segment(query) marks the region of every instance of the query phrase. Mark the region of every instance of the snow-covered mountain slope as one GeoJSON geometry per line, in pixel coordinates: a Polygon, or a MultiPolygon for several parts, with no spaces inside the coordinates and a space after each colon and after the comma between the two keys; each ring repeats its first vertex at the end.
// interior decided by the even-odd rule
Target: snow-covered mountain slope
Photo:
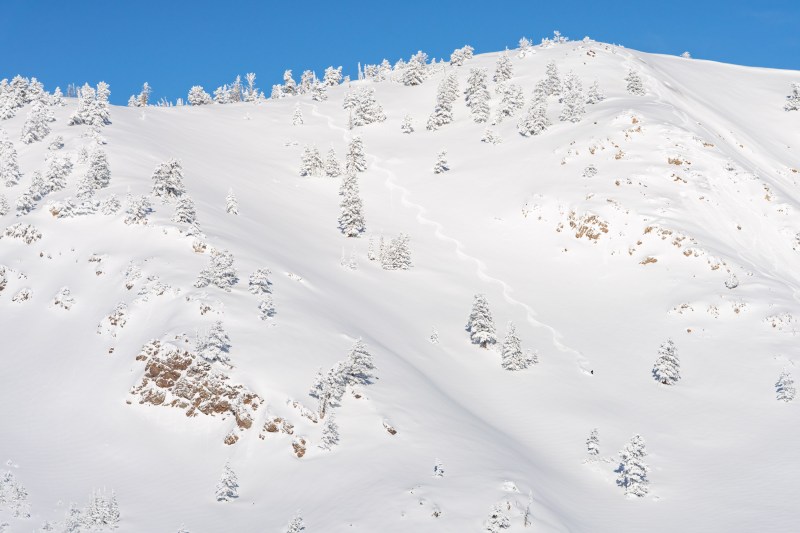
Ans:
{"type": "MultiPolygon", "coordinates": [[[[27,492],[31,518],[16,518],[9,502],[0,502],[0,520],[11,531],[32,531],[51,521],[59,532],[71,501],[85,507],[94,489],[114,489],[121,510],[120,532],[156,532],[282,531],[298,509],[309,531],[479,531],[496,503],[510,519],[510,531],[521,531],[530,493],[533,531],[791,531],[797,528],[798,404],[776,401],[775,383],[782,370],[796,371],[800,272],[800,112],[783,111],[785,97],[800,73],[742,67],[642,53],[590,41],[540,48],[524,59],[512,54],[513,78],[528,102],[549,61],[555,61],[561,75],[573,70],[587,87],[595,79],[607,95],[576,123],[558,121],[561,104],[548,98],[549,129],[527,138],[516,132],[521,111],[491,128],[503,139],[499,144],[480,142],[487,125],[473,123],[462,95],[453,105],[454,122],[426,132],[440,80],[455,71],[462,92],[471,67],[494,69],[500,53],[475,56],[460,67],[440,67],[420,86],[408,87],[396,81],[351,83],[374,88],[387,120],[350,130],[343,102],[348,86],[332,87],[323,103],[304,95],[265,102],[191,107],[111,108],[111,124],[102,130],[111,171],[110,186],[97,192],[99,201],[114,193],[124,202],[120,213],[56,218],[47,207],[72,196],[89,166],[76,161],[83,146],[96,146],[86,127],[66,125],[77,103],[57,108],[51,134],[39,143],[18,142],[27,108],[1,123],[18,150],[22,182],[1,192],[13,203],[44,165],[48,143],[60,134],[75,165],[64,190],[45,196],[29,214],[2,216],[2,227],[32,224],[42,237],[30,244],[7,235],[0,239],[0,263],[6,267],[7,285],[0,295],[3,348],[0,457],[27,492]],[[368,169],[358,176],[368,231],[349,239],[337,229],[340,178],[300,177],[298,170],[305,145],[343,155],[355,134],[363,137],[368,169]],[[317,372],[345,358],[358,337],[374,357],[377,379],[347,392],[335,410],[341,442],[330,450],[321,450],[322,421],[314,422],[317,403],[308,393],[317,372]],[[180,158],[202,235],[188,236],[186,224],[171,222],[176,206],[153,197],[148,225],[124,224],[125,196],[151,194],[153,169],[169,158],[180,158]],[[152,339],[190,352],[160,371],[185,380],[191,370],[208,414],[144,402],[138,392],[154,351],[136,359],[152,339]],[[637,433],[648,447],[649,495],[630,500],[617,485],[618,452],[637,433]],[[485,293],[497,326],[499,343],[489,350],[471,344],[465,325],[476,293],[485,293]],[[368,258],[369,240],[395,237],[409,234],[413,269],[385,270],[368,258]],[[192,360],[196,336],[220,320],[230,337],[230,367],[192,360]],[[230,290],[194,286],[213,249],[231,251],[240,281],[230,290]],[[538,351],[538,363],[516,373],[501,368],[499,349],[508,322],[513,320],[525,348],[538,351]],[[682,380],[663,386],[650,375],[659,346],[670,337],[679,351],[682,380]],[[248,291],[248,277],[259,268],[269,268],[275,315],[262,320],[258,296],[248,291]],[[239,498],[218,503],[214,491],[226,461],[238,475],[239,498]],[[629,95],[624,78],[631,67],[641,74],[646,95],[629,95]],[[601,458],[588,461],[585,439],[598,427],[601,458]],[[439,150],[446,149],[450,171],[434,175],[433,166],[439,150]],[[68,310],[52,301],[65,286],[75,301],[68,310]],[[107,319],[121,302],[126,310],[124,327],[107,319]],[[229,188],[238,197],[239,215],[225,212],[229,188]],[[270,429],[276,416],[289,422],[292,434],[270,429]],[[404,115],[411,114],[416,132],[401,133],[404,115]],[[291,125],[298,103],[305,123],[291,125]],[[30,299],[11,301],[25,287],[30,299]],[[438,458],[445,475],[432,475],[438,458]]],[[[501,98],[489,81],[493,117],[501,98]]]]}

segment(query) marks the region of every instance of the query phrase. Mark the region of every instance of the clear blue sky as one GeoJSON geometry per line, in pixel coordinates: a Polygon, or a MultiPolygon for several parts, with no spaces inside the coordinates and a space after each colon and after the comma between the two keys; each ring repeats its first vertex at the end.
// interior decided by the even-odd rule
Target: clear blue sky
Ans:
{"type": "Polygon", "coordinates": [[[478,53],[514,47],[523,34],[536,42],[556,29],[573,39],[589,37],[649,52],[678,54],[688,49],[694,57],[755,66],[800,69],[800,0],[549,1],[398,0],[394,1],[309,0],[302,2],[287,0],[184,1],[58,0],[0,0],[0,78],[19,74],[38,77],[49,90],[72,83],[107,81],[112,88],[111,102],[122,104],[148,80],[156,97],[183,98],[192,84],[201,84],[209,91],[241,74],[256,72],[258,85],[268,94],[272,84],[280,82],[284,70],[291,67],[297,80],[305,68],[321,73],[327,65],[343,65],[346,74],[355,72],[357,63],[377,63],[385,57],[393,62],[422,49],[434,58],[447,57],[454,48],[470,43],[478,53]]]}

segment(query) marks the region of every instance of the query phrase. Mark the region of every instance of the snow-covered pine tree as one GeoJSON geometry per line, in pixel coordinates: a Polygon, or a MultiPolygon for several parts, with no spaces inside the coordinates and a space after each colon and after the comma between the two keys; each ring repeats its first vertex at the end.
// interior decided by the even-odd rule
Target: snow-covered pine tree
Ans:
{"type": "Polygon", "coordinates": [[[96,97],[92,105],[92,119],[90,123],[94,126],[99,128],[106,125],[111,124],[110,117],[109,101],[110,93],[109,85],[101,80],[97,85],[96,92],[96,97]]]}
{"type": "Polygon", "coordinates": [[[67,105],[63,98],[63,93],[58,85],[53,92],[50,98],[50,105],[56,107],[60,107],[67,105]]]}
{"type": "Polygon", "coordinates": [[[48,146],[48,150],[52,151],[61,150],[64,146],[64,141],[63,136],[59,135],[54,137],[48,146]]]}
{"type": "Polygon", "coordinates": [[[792,93],[786,97],[787,101],[784,107],[784,111],[796,111],[800,110],[800,83],[792,83],[792,93]]]}
{"type": "Polygon", "coordinates": [[[505,83],[497,86],[502,95],[501,101],[497,109],[497,115],[494,123],[500,123],[506,118],[513,116],[518,111],[524,107],[524,97],[522,88],[515,84],[505,83]]]}
{"type": "Polygon", "coordinates": [[[124,220],[124,224],[137,224],[146,225],[148,222],[147,217],[152,211],[150,202],[148,196],[133,197],[129,195],[127,201],[126,216],[124,220]]]}
{"type": "Polygon", "coordinates": [[[526,368],[530,365],[530,361],[528,357],[523,351],[521,347],[521,341],[517,333],[513,322],[509,322],[507,333],[502,345],[501,358],[501,365],[504,369],[512,371],[521,370],[526,368]]]}
{"type": "Polygon", "coordinates": [[[366,345],[360,337],[355,342],[341,368],[341,375],[346,385],[354,386],[359,385],[369,385],[375,377],[375,372],[376,368],[373,361],[373,357],[367,349],[366,345]]]}
{"type": "Polygon", "coordinates": [[[531,46],[531,41],[527,39],[524,35],[519,41],[518,50],[518,57],[524,58],[533,53],[531,46]]]}
{"type": "Polygon", "coordinates": [[[672,340],[669,339],[660,345],[658,352],[658,356],[652,370],[652,374],[655,380],[665,385],[673,385],[680,380],[680,363],[677,354],[677,350],[672,340]]]}
{"type": "Polygon", "coordinates": [[[151,87],[149,85],[146,81],[143,85],[142,90],[138,96],[138,107],[146,107],[149,102],[149,98],[152,91],[151,87]]]}
{"type": "Polygon", "coordinates": [[[223,326],[221,321],[216,321],[208,330],[198,331],[196,335],[195,348],[196,354],[210,363],[219,362],[230,367],[230,350],[231,346],[229,337],[223,326]]]}
{"type": "Polygon", "coordinates": [[[329,177],[339,177],[342,172],[341,165],[338,159],[337,159],[335,150],[332,147],[328,152],[326,160],[324,166],[325,175],[329,177]]]}
{"type": "Polygon", "coordinates": [[[0,91],[0,120],[6,120],[15,116],[17,108],[13,94],[9,89],[4,91],[0,91]]]}
{"type": "Polygon", "coordinates": [[[489,105],[490,95],[487,85],[487,71],[483,68],[472,68],[467,79],[467,87],[464,92],[466,104],[470,111],[473,121],[477,123],[483,123],[488,121],[490,113],[490,109],[489,105]]]}
{"type": "Polygon", "coordinates": [[[450,90],[448,86],[448,78],[444,78],[438,87],[437,96],[437,100],[435,108],[432,114],[430,115],[425,128],[430,131],[434,131],[443,125],[451,123],[453,119],[452,108],[452,101],[450,97],[450,90]]]}
{"type": "Polygon", "coordinates": [[[292,121],[292,125],[295,126],[304,124],[303,115],[299,103],[295,107],[293,112],[292,121]]]}
{"type": "Polygon", "coordinates": [[[357,174],[349,172],[343,176],[340,191],[342,198],[340,203],[341,213],[338,220],[340,230],[346,237],[357,237],[366,230],[365,221],[363,211],[363,204],[359,191],[357,174]]]}
{"type": "Polygon", "coordinates": [[[443,467],[443,463],[439,460],[441,459],[436,458],[434,463],[433,474],[434,477],[444,477],[445,472],[443,467]]]}
{"type": "Polygon", "coordinates": [[[300,533],[306,529],[305,524],[301,516],[299,510],[290,521],[286,533],[300,533]]]}
{"type": "Polygon", "coordinates": [[[377,103],[375,96],[375,90],[371,87],[360,87],[354,94],[354,105],[352,111],[352,126],[362,126],[378,122],[384,122],[386,117],[381,105],[377,103]]]}
{"type": "Polygon", "coordinates": [[[172,218],[172,221],[190,226],[195,228],[198,226],[196,209],[193,200],[187,195],[183,195],[176,203],[175,213],[172,218]]]}
{"type": "Polygon", "coordinates": [[[68,156],[61,157],[54,155],[47,159],[44,178],[46,183],[47,191],[52,192],[66,188],[66,180],[73,168],[72,162],[68,156]]]}
{"type": "Polygon", "coordinates": [[[314,146],[306,146],[301,157],[301,163],[299,172],[301,176],[320,176],[322,173],[325,167],[318,149],[314,146]]]}
{"type": "Polygon", "coordinates": [[[326,418],[323,425],[322,434],[319,447],[326,450],[330,450],[338,444],[340,439],[338,426],[335,420],[335,416],[332,411],[326,418]]]}
{"type": "Polygon", "coordinates": [[[202,86],[196,85],[190,88],[187,98],[188,103],[193,106],[206,105],[212,104],[213,102],[211,95],[204,90],[202,86]]]}
{"type": "Polygon", "coordinates": [[[201,271],[194,286],[198,288],[202,288],[213,284],[229,293],[233,285],[239,282],[236,270],[234,266],[234,258],[232,253],[226,250],[221,250],[212,249],[210,253],[209,262],[209,266],[201,271]]]}
{"type": "Polygon", "coordinates": [[[259,268],[250,275],[248,282],[248,289],[251,294],[260,295],[271,293],[271,287],[272,283],[269,279],[271,272],[269,268],[259,268]]]}
{"type": "Polygon", "coordinates": [[[504,511],[501,505],[495,505],[490,508],[489,516],[482,530],[488,533],[501,533],[503,529],[508,529],[511,525],[510,520],[504,511]]]}
{"type": "Polygon", "coordinates": [[[335,86],[339,85],[342,81],[342,67],[340,66],[337,68],[330,66],[325,69],[323,80],[323,84],[327,86],[335,86]]]}
{"type": "Polygon", "coordinates": [[[320,369],[318,372],[309,394],[318,399],[318,415],[320,419],[323,419],[332,407],[336,406],[341,401],[346,389],[346,383],[343,377],[345,363],[339,361],[324,375],[320,369]]]}
{"type": "Polygon", "coordinates": [[[561,91],[561,82],[559,76],[558,69],[555,61],[549,61],[546,66],[546,82],[547,94],[548,96],[559,95],[561,91]]]}
{"type": "Polygon", "coordinates": [[[625,78],[625,80],[627,83],[627,92],[633,95],[641,96],[645,95],[645,91],[642,80],[637,71],[631,68],[625,78]]]}
{"type": "Polygon", "coordinates": [[[483,349],[496,342],[496,331],[489,305],[484,294],[475,294],[472,308],[466,328],[466,331],[470,333],[470,338],[473,344],[479,344],[483,349]]]}
{"type": "Polygon", "coordinates": [[[511,60],[507,51],[499,56],[497,61],[493,80],[497,83],[503,83],[510,79],[513,75],[513,66],[511,60]]]}
{"type": "Polygon", "coordinates": [[[526,112],[521,118],[517,125],[519,133],[524,136],[539,135],[550,126],[550,122],[547,116],[547,104],[546,99],[542,100],[534,99],[526,112]]]}
{"type": "Polygon", "coordinates": [[[428,69],[427,65],[428,61],[428,55],[421,51],[418,51],[418,53],[412,56],[403,69],[402,78],[403,84],[407,86],[414,86],[422,84],[427,77],[428,69]]]}
{"type": "Polygon", "coordinates": [[[646,454],[645,444],[640,435],[636,434],[632,438],[619,453],[620,459],[620,464],[616,471],[618,474],[617,485],[623,488],[627,496],[642,497],[646,495],[649,491],[647,475],[649,468],[645,461],[646,454]]]}
{"type": "Polygon", "coordinates": [[[309,70],[305,70],[302,74],[300,83],[298,87],[298,94],[304,94],[310,92],[313,86],[316,81],[316,77],[313,71],[309,70]]]}
{"type": "Polygon", "coordinates": [[[312,86],[311,93],[311,99],[318,102],[327,100],[327,85],[322,82],[318,81],[312,86]]]}
{"type": "Polygon", "coordinates": [[[284,82],[282,90],[285,96],[293,96],[297,94],[297,86],[292,76],[292,70],[285,70],[283,77],[284,82]]]}
{"type": "Polygon", "coordinates": [[[364,149],[363,142],[360,136],[354,136],[348,144],[348,149],[345,160],[345,171],[349,174],[354,174],[365,171],[367,167],[364,149]]]}
{"type": "Polygon", "coordinates": [[[267,320],[275,316],[276,312],[272,295],[266,293],[259,302],[258,308],[259,310],[259,318],[262,320],[267,320]]]}
{"type": "Polygon", "coordinates": [[[231,96],[230,89],[226,84],[215,89],[213,99],[215,103],[220,104],[227,104],[231,102],[231,96]]]}
{"type": "Polygon", "coordinates": [[[162,198],[164,204],[179,198],[187,192],[183,182],[183,171],[181,161],[175,158],[171,158],[166,161],[159,164],[155,169],[152,175],[153,187],[152,192],[153,196],[162,198]]]}
{"type": "Polygon", "coordinates": [[[404,133],[409,134],[414,131],[413,123],[413,119],[410,114],[406,114],[401,125],[401,131],[404,133]]]}
{"type": "Polygon", "coordinates": [[[587,450],[587,454],[591,460],[596,459],[599,455],[599,436],[597,428],[593,428],[589,436],[586,441],[587,450]]]}
{"type": "Polygon", "coordinates": [[[89,159],[89,167],[86,174],[86,179],[94,189],[99,189],[107,187],[110,182],[110,171],[107,157],[105,151],[99,148],[95,148],[91,153],[89,159]]]}
{"type": "Polygon", "coordinates": [[[590,86],[588,90],[586,99],[586,103],[591,105],[596,104],[604,100],[605,96],[599,86],[599,83],[596,79],[590,86]]]}
{"type": "Polygon", "coordinates": [[[0,194],[0,216],[4,216],[10,212],[10,205],[5,195],[0,194]]]}
{"type": "Polygon", "coordinates": [[[450,66],[462,66],[464,62],[468,59],[472,58],[474,50],[471,46],[467,45],[465,46],[454,50],[450,58],[450,66]]]}
{"type": "Polygon", "coordinates": [[[239,206],[237,198],[232,188],[230,188],[226,197],[226,213],[235,215],[239,215],[239,206]]]}
{"type": "Polygon", "coordinates": [[[779,401],[789,402],[793,400],[796,394],[793,378],[789,372],[785,370],[783,370],[780,375],[778,380],[775,385],[776,389],[776,396],[779,401]]]}
{"type": "Polygon", "coordinates": [[[447,150],[441,150],[437,155],[437,160],[433,168],[434,174],[439,174],[450,170],[447,160],[447,150]]]}
{"type": "Polygon", "coordinates": [[[566,76],[564,80],[561,102],[563,107],[560,116],[560,120],[575,123],[579,122],[585,112],[584,103],[585,98],[583,94],[581,81],[573,72],[569,72],[566,76]]]}
{"type": "Polygon", "coordinates": [[[391,240],[389,244],[381,255],[381,264],[383,269],[388,270],[409,270],[412,266],[409,244],[410,238],[406,233],[401,233],[398,237],[391,240]]]}
{"type": "Polygon", "coordinates": [[[245,79],[247,84],[246,90],[245,88],[244,93],[244,101],[249,102],[253,102],[257,101],[258,97],[258,91],[255,84],[256,76],[254,72],[246,73],[245,79]]]}
{"type": "Polygon", "coordinates": [[[215,488],[215,497],[217,501],[229,501],[238,498],[238,478],[228,462],[225,463],[220,480],[215,488]]]}
{"type": "Polygon", "coordinates": [[[17,152],[12,141],[10,141],[4,131],[0,130],[0,179],[6,187],[11,187],[17,184],[22,177],[18,162],[17,152]]]}
{"type": "Polygon", "coordinates": [[[28,144],[44,139],[51,131],[49,123],[53,117],[52,111],[40,100],[35,100],[27,115],[25,123],[23,125],[21,139],[23,143],[28,144]]]}

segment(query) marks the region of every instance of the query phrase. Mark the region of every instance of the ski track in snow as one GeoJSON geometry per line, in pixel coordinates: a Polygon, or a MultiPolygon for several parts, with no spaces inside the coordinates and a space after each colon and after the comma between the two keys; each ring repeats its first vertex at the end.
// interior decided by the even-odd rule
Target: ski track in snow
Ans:
{"type": "MultiPolygon", "coordinates": [[[[545,329],[550,333],[553,345],[561,352],[574,355],[579,368],[584,374],[591,375],[591,366],[589,360],[578,350],[570,347],[563,343],[563,335],[555,328],[536,319],[537,314],[531,306],[513,297],[513,289],[504,281],[488,274],[488,269],[485,263],[476,257],[467,253],[464,244],[459,240],[446,234],[442,224],[425,216],[427,210],[421,205],[410,200],[410,191],[396,182],[396,174],[379,163],[382,159],[374,155],[369,155],[373,167],[387,176],[385,183],[388,189],[392,192],[399,191],[401,204],[416,211],[416,220],[422,225],[432,226],[436,237],[455,246],[456,255],[461,259],[474,263],[477,275],[482,281],[501,286],[503,297],[507,303],[524,309],[528,323],[535,327],[545,329]]],[[[330,129],[341,131],[346,141],[349,135],[348,129],[335,125],[332,117],[319,112],[317,104],[312,106],[312,114],[327,121],[330,129]]]]}

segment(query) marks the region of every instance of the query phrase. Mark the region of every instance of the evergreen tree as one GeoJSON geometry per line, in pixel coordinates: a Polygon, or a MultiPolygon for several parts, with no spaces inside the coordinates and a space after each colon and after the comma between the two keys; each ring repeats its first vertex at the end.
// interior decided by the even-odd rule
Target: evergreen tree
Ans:
{"type": "Polygon", "coordinates": [[[654,379],[659,382],[666,385],[673,385],[680,380],[680,365],[676,348],[672,340],[670,338],[659,347],[658,356],[654,365],[652,372],[654,379]]]}
{"type": "Polygon", "coordinates": [[[303,118],[302,112],[299,104],[298,103],[295,107],[293,114],[292,121],[292,125],[296,126],[297,125],[301,125],[304,123],[303,118]]]}
{"type": "Polygon", "coordinates": [[[534,52],[531,48],[531,41],[524,37],[522,37],[519,41],[518,51],[519,49],[518,55],[520,58],[524,58],[534,52]]]}
{"type": "Polygon", "coordinates": [[[177,201],[176,206],[175,213],[172,219],[175,222],[187,225],[193,227],[197,227],[197,215],[195,205],[192,199],[188,196],[184,195],[177,201]]]}
{"type": "Polygon", "coordinates": [[[323,84],[327,86],[335,86],[339,85],[342,81],[342,68],[340,65],[337,69],[331,66],[326,68],[324,73],[323,84]]]}
{"type": "Polygon", "coordinates": [[[316,77],[314,73],[310,70],[305,70],[302,74],[300,84],[297,91],[301,94],[304,94],[311,91],[312,88],[316,81],[316,77]]]}
{"type": "Polygon", "coordinates": [[[485,130],[481,140],[483,142],[495,145],[501,143],[503,138],[493,130],[487,127],[485,130]]]}
{"type": "Polygon", "coordinates": [[[230,89],[226,84],[215,89],[214,94],[214,102],[218,104],[227,104],[231,102],[230,89]]]}
{"type": "Polygon", "coordinates": [[[574,73],[570,72],[565,78],[563,88],[563,92],[561,100],[563,106],[560,116],[560,120],[576,123],[580,121],[585,111],[584,106],[584,102],[585,98],[582,91],[582,85],[580,80],[574,73]]]}
{"type": "Polygon", "coordinates": [[[373,357],[368,351],[364,342],[359,337],[356,341],[350,351],[347,358],[343,364],[341,374],[346,385],[354,386],[357,385],[368,385],[375,376],[374,372],[376,368],[373,361],[373,357]]]}
{"type": "Polygon", "coordinates": [[[318,149],[314,146],[305,146],[303,154],[301,158],[300,176],[317,176],[321,175],[325,167],[318,149]]]}
{"type": "Polygon", "coordinates": [[[235,215],[239,215],[238,201],[234,193],[233,189],[229,189],[228,193],[226,196],[226,213],[235,215]]]}
{"type": "Polygon", "coordinates": [[[99,189],[107,187],[110,182],[110,169],[105,151],[98,148],[91,152],[89,159],[89,167],[86,174],[86,180],[90,183],[92,188],[99,189]]]}
{"type": "Polygon", "coordinates": [[[298,510],[298,512],[291,520],[285,533],[300,533],[306,529],[304,522],[298,510]]]}
{"type": "Polygon", "coordinates": [[[293,96],[297,94],[297,88],[296,83],[293,78],[291,70],[286,70],[283,77],[284,83],[282,90],[285,96],[293,96]]]}
{"type": "Polygon", "coordinates": [[[454,73],[444,78],[438,87],[437,94],[437,102],[434,111],[429,118],[426,127],[429,130],[435,130],[443,125],[451,123],[453,119],[452,108],[452,103],[456,100],[458,91],[457,79],[454,73]]]}
{"type": "Polygon", "coordinates": [[[498,57],[493,80],[498,83],[502,83],[510,79],[513,75],[513,65],[507,51],[498,57]]]}
{"type": "Polygon", "coordinates": [[[363,209],[363,203],[360,197],[357,175],[349,172],[343,177],[340,192],[342,198],[340,203],[341,213],[339,217],[339,228],[344,235],[348,237],[357,237],[366,230],[363,209]]]}
{"type": "Polygon", "coordinates": [[[487,74],[486,69],[480,68],[472,68],[470,71],[465,92],[465,96],[466,104],[470,111],[473,121],[477,123],[483,123],[488,121],[490,113],[490,109],[489,104],[490,94],[487,87],[487,74]]]}
{"type": "Polygon", "coordinates": [[[17,152],[12,141],[9,140],[4,132],[0,132],[0,180],[4,183],[6,187],[10,187],[18,183],[22,176],[19,166],[17,156],[17,152]]]}
{"type": "Polygon", "coordinates": [[[490,533],[501,533],[501,530],[510,528],[510,521],[500,505],[493,505],[490,510],[489,516],[484,525],[483,531],[490,533]]]}
{"type": "Polygon", "coordinates": [[[156,197],[161,197],[164,203],[180,198],[186,191],[183,181],[183,172],[181,160],[171,158],[156,167],[152,176],[153,184],[152,194],[156,197]]]}
{"type": "Polygon", "coordinates": [[[324,165],[325,175],[329,177],[339,177],[342,172],[340,163],[336,156],[335,150],[332,147],[327,154],[327,158],[324,165]]]}
{"type": "Polygon", "coordinates": [[[586,99],[586,103],[591,105],[596,104],[604,100],[605,96],[599,87],[599,83],[596,79],[589,88],[586,99]]]}
{"type": "Polygon", "coordinates": [[[214,285],[230,293],[232,286],[239,282],[235,268],[233,254],[226,250],[219,251],[213,248],[210,253],[210,261],[209,266],[201,271],[194,286],[198,288],[202,288],[210,285],[214,285]]]}
{"type": "Polygon", "coordinates": [[[521,346],[521,341],[517,333],[513,322],[509,322],[507,333],[502,345],[501,360],[501,365],[504,369],[512,371],[521,370],[526,368],[530,365],[530,361],[527,355],[523,353],[521,346]]]}
{"type": "Polygon", "coordinates": [[[51,97],[50,104],[53,106],[57,106],[59,107],[67,105],[63,98],[63,94],[60,87],[56,87],[51,97]]]}
{"type": "Polygon", "coordinates": [[[800,83],[792,83],[792,94],[787,96],[787,102],[784,107],[784,111],[796,111],[800,110],[800,83]]]}
{"type": "Polygon", "coordinates": [[[48,192],[53,192],[66,188],[66,179],[73,169],[73,165],[69,157],[59,157],[54,155],[48,158],[46,162],[45,179],[48,192]]]}
{"type": "Polygon", "coordinates": [[[546,101],[540,101],[534,100],[526,112],[522,117],[518,123],[518,130],[521,135],[526,136],[536,135],[540,134],[548,128],[550,124],[547,114],[546,101]]]}
{"type": "Polygon", "coordinates": [[[445,473],[442,462],[437,458],[436,457],[433,472],[433,476],[436,477],[444,477],[444,473],[445,473]]]}
{"type": "Polygon", "coordinates": [[[383,122],[386,118],[381,105],[376,102],[374,89],[370,87],[360,87],[354,94],[354,100],[352,110],[352,124],[355,126],[362,126],[378,122],[383,122]]]}
{"type": "Polygon", "coordinates": [[[776,396],[779,401],[789,402],[793,400],[796,394],[796,391],[793,379],[791,375],[788,371],[785,370],[781,372],[778,380],[775,385],[776,389],[776,396]]]}
{"type": "Polygon", "coordinates": [[[321,440],[319,447],[326,450],[330,450],[338,444],[340,439],[338,427],[336,423],[334,414],[332,412],[324,421],[321,440]]]}
{"type": "Polygon", "coordinates": [[[383,252],[381,256],[381,260],[382,268],[386,270],[409,270],[412,266],[409,245],[410,238],[406,233],[401,233],[398,237],[392,240],[383,252]]]}
{"type": "Polygon", "coordinates": [[[557,67],[555,61],[549,61],[546,66],[546,87],[548,96],[555,95],[559,95],[561,91],[561,84],[557,67]]]}
{"type": "Polygon", "coordinates": [[[129,196],[127,202],[126,216],[124,220],[125,224],[137,224],[146,225],[148,222],[147,217],[152,211],[150,202],[148,197],[143,195],[144,196],[137,197],[129,196]]]}
{"type": "Polygon", "coordinates": [[[403,84],[407,86],[414,86],[422,84],[427,77],[427,70],[428,56],[424,52],[420,51],[417,54],[413,55],[409,61],[405,66],[403,70],[402,79],[403,84]]]}
{"type": "Polygon", "coordinates": [[[217,501],[229,501],[238,497],[238,479],[235,473],[231,468],[229,463],[226,463],[223,469],[223,473],[219,482],[215,488],[215,497],[217,501]]]}
{"type": "Polygon", "coordinates": [[[270,294],[266,294],[260,301],[258,306],[259,312],[259,316],[261,320],[266,320],[275,316],[276,312],[272,296],[270,294]]]}
{"type": "Polygon", "coordinates": [[[14,97],[11,91],[7,90],[3,91],[0,91],[0,120],[6,120],[15,116],[17,108],[14,97]]]}
{"type": "Polygon", "coordinates": [[[366,158],[364,152],[363,142],[360,136],[354,136],[348,144],[348,149],[345,160],[345,171],[349,174],[354,174],[359,172],[363,172],[367,169],[366,158]]]}
{"type": "Polygon", "coordinates": [[[212,104],[213,102],[211,95],[204,91],[203,86],[196,85],[191,88],[188,94],[187,99],[188,103],[193,106],[206,105],[212,104]]]}
{"type": "Polygon", "coordinates": [[[524,98],[522,88],[516,84],[500,84],[499,89],[502,95],[501,101],[498,107],[497,112],[496,123],[500,123],[506,118],[513,116],[518,111],[524,107],[524,98]]]}
{"type": "Polygon", "coordinates": [[[645,95],[645,91],[642,80],[638,73],[634,69],[630,69],[625,79],[627,83],[627,92],[633,95],[641,96],[645,95]]]}
{"type": "Polygon", "coordinates": [[[251,72],[246,74],[245,78],[247,83],[247,87],[244,91],[244,100],[247,102],[255,102],[258,98],[258,91],[255,84],[256,74],[251,72]]]}
{"type": "Polygon", "coordinates": [[[413,124],[413,120],[410,114],[406,114],[401,125],[401,131],[404,133],[409,134],[413,132],[414,130],[413,124]]]}
{"type": "Polygon", "coordinates": [[[312,87],[311,93],[311,97],[313,101],[324,101],[328,99],[326,90],[327,86],[325,83],[317,81],[312,87]]]}
{"type": "Polygon", "coordinates": [[[645,445],[643,439],[637,434],[632,437],[630,442],[619,452],[620,460],[620,464],[616,471],[618,474],[617,485],[623,488],[626,495],[636,497],[643,497],[649,492],[647,474],[649,470],[648,466],[644,461],[646,454],[645,445]]]}
{"type": "Polygon", "coordinates": [[[466,328],[470,334],[470,338],[473,344],[479,344],[483,349],[496,342],[496,338],[495,327],[488,302],[484,294],[475,294],[472,309],[466,328]]]}
{"type": "Polygon", "coordinates": [[[587,453],[590,459],[596,459],[599,455],[599,441],[598,428],[593,428],[589,436],[586,441],[587,453]]]}
{"type": "Polygon", "coordinates": [[[433,168],[434,174],[439,174],[450,170],[447,160],[447,154],[446,150],[441,150],[437,155],[437,160],[433,168]]]}
{"type": "Polygon", "coordinates": [[[248,289],[251,294],[260,295],[271,293],[271,286],[272,284],[269,279],[271,272],[268,268],[259,268],[249,277],[248,284],[248,289]]]}
{"type": "Polygon", "coordinates": [[[227,333],[224,329],[221,321],[216,321],[207,331],[198,331],[195,344],[195,350],[200,357],[211,363],[218,361],[226,365],[230,365],[230,339],[227,333]]]}
{"type": "Polygon", "coordinates": [[[58,135],[51,142],[48,147],[48,150],[53,151],[59,150],[63,148],[64,146],[64,141],[63,136],[58,135]]]}
{"type": "Polygon", "coordinates": [[[27,115],[25,123],[23,125],[21,139],[23,143],[28,144],[41,140],[51,132],[49,123],[53,117],[52,111],[40,100],[36,100],[33,104],[27,115]]]}

